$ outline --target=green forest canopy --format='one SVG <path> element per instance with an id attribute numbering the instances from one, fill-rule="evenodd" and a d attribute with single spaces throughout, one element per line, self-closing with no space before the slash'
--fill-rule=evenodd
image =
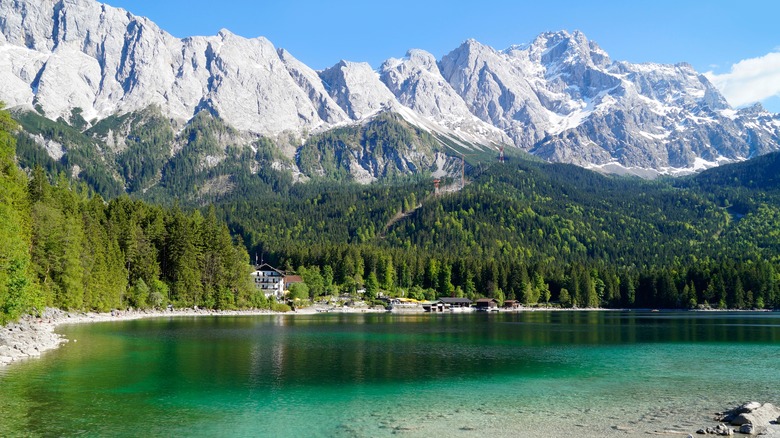
<path id="1" fill-rule="evenodd" d="M 69 168 L 25 144 L 25 175 L 16 165 L 16 141 L 25 141 L 6 111 L 0 115 L 0 319 L 7 320 L 43 306 L 103 310 L 127 306 L 194 305 L 215 308 L 271 306 L 249 283 L 249 255 L 262 253 L 266 260 L 303 275 L 310 297 L 365 287 L 369 296 L 381 292 L 425 298 L 452 296 L 515 298 L 529 305 L 556 302 L 564 306 L 651 307 L 686 308 L 704 305 L 726 308 L 779 308 L 780 210 L 777 179 L 780 155 L 772 154 L 739 164 L 712 169 L 694 177 L 651 181 L 602 175 L 574 166 L 514 159 L 470 172 L 469 184 L 459 192 L 435 196 L 429 179 L 423 174 L 366 185 L 323 179 L 293 184 L 289 174 L 263 166 L 254 171 L 244 164 L 249 158 L 270 164 L 275 146 L 264 138 L 253 151 L 227 148 L 228 160 L 206 173 L 192 173 L 200 153 L 215 153 L 214 136 L 230 136 L 232 131 L 206 117 L 192 122 L 187 161 L 172 165 L 184 173 L 172 173 L 141 158 L 145 154 L 165 154 L 172 134 L 150 114 L 143 130 L 135 132 L 139 152 L 119 158 L 120 169 L 140 187 L 147 187 L 155 174 L 169 175 L 147 197 L 174 207 L 161 207 L 111 191 L 108 202 L 94 193 L 113 186 L 95 162 L 92 177 L 78 184 L 62 173 Z M 212 200 L 210 207 L 194 208 L 205 199 L 188 196 L 214 172 L 230 175 L 233 189 Z M 90 142 L 67 129 L 35 119 L 25 122 L 78 139 L 87 150 Z"/>

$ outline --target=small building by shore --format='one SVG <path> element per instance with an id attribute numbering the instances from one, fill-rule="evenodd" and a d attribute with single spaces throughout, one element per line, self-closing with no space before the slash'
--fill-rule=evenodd
<path id="1" fill-rule="evenodd" d="M 505 300 L 504 302 L 503 309 L 508 310 L 518 310 L 522 307 L 520 301 L 516 300 Z"/>
<path id="2" fill-rule="evenodd" d="M 472 303 L 470 299 L 466 298 L 450 297 L 443 297 L 438 300 L 450 309 L 463 308 L 467 308 L 471 307 Z"/>
<path id="3" fill-rule="evenodd" d="M 390 311 L 394 313 L 419 313 L 425 311 L 430 311 L 424 309 L 424 302 L 419 301 L 415 299 L 407 298 L 389 298 L 382 300 L 388 302 L 387 306 Z"/>
<path id="4" fill-rule="evenodd" d="M 483 298 L 476 300 L 475 305 L 478 311 L 498 311 L 498 307 L 499 301 L 493 298 Z"/>
<path id="5" fill-rule="evenodd" d="M 423 307 L 426 312 L 438 313 L 436 312 L 460 312 L 473 310 L 471 306 L 472 302 L 470 299 L 453 297 L 444 297 L 437 300 L 428 302 L 423 304 Z"/>
<path id="6" fill-rule="evenodd" d="M 289 290 L 291 285 L 297 283 L 302 283 L 304 282 L 301 276 L 297 275 L 285 275 L 284 278 L 284 286 L 285 290 Z"/>

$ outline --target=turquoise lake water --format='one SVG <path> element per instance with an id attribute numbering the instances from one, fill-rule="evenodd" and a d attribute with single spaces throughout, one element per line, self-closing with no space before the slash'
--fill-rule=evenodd
<path id="1" fill-rule="evenodd" d="M 275 437 L 476 436 L 564 437 L 647 436 L 648 432 L 671 436 L 711 425 L 712 413 L 749 400 L 780 403 L 780 313 L 648 313 L 606 312 L 543 312 L 431 315 L 353 314 L 217 317 L 179 317 L 65 326 L 58 330 L 75 341 L 39 358 L 0 369 L 0 436 L 271 436 Z"/>

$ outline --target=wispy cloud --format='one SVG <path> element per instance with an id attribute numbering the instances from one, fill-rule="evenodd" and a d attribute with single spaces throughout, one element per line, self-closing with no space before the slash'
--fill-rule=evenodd
<path id="1" fill-rule="evenodd" d="M 723 94 L 730 104 L 737 107 L 765 100 L 772 97 L 780 96 L 780 50 L 760 57 L 742 60 L 732 66 L 730 72 L 722 74 L 715 74 L 711 71 L 704 74 Z"/>

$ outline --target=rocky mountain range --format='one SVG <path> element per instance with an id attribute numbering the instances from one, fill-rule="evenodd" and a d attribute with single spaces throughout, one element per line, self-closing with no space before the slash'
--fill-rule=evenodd
<path id="1" fill-rule="evenodd" d="M 179 132 L 200 112 L 206 110 L 251 141 L 261 136 L 274 140 L 282 154 L 294 162 L 307 139 L 341 128 L 364 125 L 387 111 L 398 115 L 418 131 L 428 133 L 442 144 L 439 153 L 476 149 L 485 150 L 514 147 L 547 160 L 572 163 L 608 171 L 651 176 L 660 173 L 678 173 L 745 159 L 780 148 L 780 117 L 757 106 L 738 110 L 731 108 L 715 87 L 689 65 L 636 64 L 611 60 L 606 52 L 580 32 L 543 33 L 530 43 L 499 51 L 470 39 L 439 60 L 423 50 L 410 50 L 403 59 L 389 59 L 376 70 L 367 64 L 344 61 L 318 72 L 264 38 L 247 39 L 222 29 L 216 36 L 175 38 L 148 19 L 92 0 L 0 0 L 0 100 L 18 111 L 34 110 L 52 120 L 83 120 L 82 132 L 108 118 L 157 107 Z M 407 146 L 410 155 L 402 168 L 436 170 L 442 161 L 432 149 L 421 154 Z M 344 167 L 356 175 L 377 177 L 364 151 L 348 151 Z M 173 145 L 169 155 L 178 153 Z"/>

